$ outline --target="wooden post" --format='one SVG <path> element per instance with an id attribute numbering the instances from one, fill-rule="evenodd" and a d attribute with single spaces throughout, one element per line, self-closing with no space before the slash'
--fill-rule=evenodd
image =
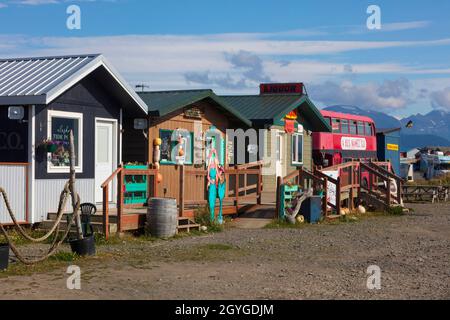
<path id="1" fill-rule="evenodd" d="M 124 197 L 123 188 L 123 184 L 124 176 L 123 171 L 120 171 L 117 176 L 118 182 L 118 186 L 117 207 L 117 228 L 119 233 L 123 231 L 122 228 L 123 209 Z"/>
<path id="2" fill-rule="evenodd" d="M 75 154 L 74 139 L 73 132 L 74 131 L 70 130 L 69 137 L 69 146 L 70 144 L 69 153 L 70 175 L 69 184 L 69 188 L 71 195 L 72 202 L 73 212 L 75 218 L 75 222 L 77 230 L 77 236 L 80 241 L 84 239 L 79 211 L 77 207 L 77 200 L 78 202 L 77 195 L 75 185 L 75 178 L 76 174 L 75 165 Z"/>
<path id="3" fill-rule="evenodd" d="M 397 201 L 400 206 L 402 199 L 402 180 L 398 179 L 397 182 Z"/>
<path id="4" fill-rule="evenodd" d="M 238 213 L 239 209 L 239 176 L 237 167 L 235 167 L 235 200 L 236 214 Z"/>
<path id="5" fill-rule="evenodd" d="M 259 168 L 258 179 L 258 193 L 257 204 L 260 205 L 262 204 L 262 167 L 260 164 Z"/>
<path id="6" fill-rule="evenodd" d="M 328 194 L 327 188 L 328 184 L 328 178 L 326 177 L 324 177 L 323 182 L 323 209 L 324 215 L 326 218 L 328 211 L 328 206 L 327 202 Z"/>
<path id="7" fill-rule="evenodd" d="M 341 189 L 340 184 L 341 180 L 340 175 L 337 179 L 336 190 L 336 210 L 338 215 L 340 215 L 341 205 Z"/>
<path id="8" fill-rule="evenodd" d="M 276 210 L 274 218 L 277 218 L 279 214 L 279 211 L 281 206 L 280 202 L 281 196 L 280 194 L 281 190 L 282 179 L 279 175 L 277 178 L 276 195 Z"/>
<path id="9" fill-rule="evenodd" d="M 185 190 L 184 186 L 185 180 L 185 176 L 184 165 L 182 165 L 180 166 L 179 185 L 179 216 L 182 217 L 184 216 L 184 194 Z"/>
<path id="10" fill-rule="evenodd" d="M 105 236 L 105 239 L 108 240 L 109 236 L 109 190 L 108 183 L 103 189 L 103 232 Z"/>

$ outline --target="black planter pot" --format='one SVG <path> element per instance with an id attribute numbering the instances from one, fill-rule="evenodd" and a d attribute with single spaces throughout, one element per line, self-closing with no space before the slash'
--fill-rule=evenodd
<path id="1" fill-rule="evenodd" d="M 69 243 L 71 247 L 73 253 L 75 253 L 81 256 L 90 256 L 95 255 L 96 251 L 95 246 L 95 239 L 94 235 L 83 237 L 85 238 L 81 240 L 75 239 L 77 240 L 70 240 Z"/>
<path id="2" fill-rule="evenodd" d="M 9 251 L 10 249 L 9 244 L 0 244 L 0 272 L 1 270 L 5 270 L 8 268 L 9 260 Z"/>

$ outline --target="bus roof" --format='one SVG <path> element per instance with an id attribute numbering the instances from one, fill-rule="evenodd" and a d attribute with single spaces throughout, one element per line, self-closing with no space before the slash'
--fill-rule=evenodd
<path id="1" fill-rule="evenodd" d="M 374 123 L 374 120 L 369 117 L 357 115 L 343 113 L 331 111 L 324 110 L 320 110 L 321 114 L 325 117 L 354 120 L 359 121 L 363 121 L 367 122 Z"/>

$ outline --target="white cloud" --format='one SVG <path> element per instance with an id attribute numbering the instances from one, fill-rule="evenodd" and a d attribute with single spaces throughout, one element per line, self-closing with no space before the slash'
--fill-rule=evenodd
<path id="1" fill-rule="evenodd" d="M 309 92 L 314 100 L 318 100 L 326 105 L 342 104 L 360 106 L 368 109 L 377 110 L 382 109 L 386 110 L 397 109 L 404 109 L 411 101 L 410 95 L 411 89 L 411 83 L 406 79 L 401 78 L 396 80 L 384 80 L 381 84 L 377 83 L 355 84 L 350 81 L 343 81 L 339 83 L 331 81 L 327 81 L 321 84 L 314 84 L 309 86 Z"/>
<path id="2" fill-rule="evenodd" d="M 433 108 L 438 109 L 446 109 L 450 111 L 450 87 L 447 87 L 441 90 L 432 92 L 430 95 L 432 106 Z"/>

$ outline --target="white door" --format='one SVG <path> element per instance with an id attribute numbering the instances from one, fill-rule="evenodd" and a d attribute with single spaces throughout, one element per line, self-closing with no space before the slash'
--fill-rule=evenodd
<path id="1" fill-rule="evenodd" d="M 283 136 L 281 132 L 279 130 L 276 134 L 276 176 L 279 177 L 283 177 L 282 163 L 283 161 Z"/>
<path id="2" fill-rule="evenodd" d="M 103 191 L 101 186 L 111 175 L 114 171 L 116 149 L 114 144 L 115 140 L 114 122 L 101 121 L 97 120 L 96 123 L 96 153 L 95 157 L 96 161 L 95 168 L 95 182 L 96 186 L 95 199 L 98 203 L 103 201 Z M 109 200 L 113 202 L 113 195 L 114 185 L 110 184 L 109 189 Z"/>

